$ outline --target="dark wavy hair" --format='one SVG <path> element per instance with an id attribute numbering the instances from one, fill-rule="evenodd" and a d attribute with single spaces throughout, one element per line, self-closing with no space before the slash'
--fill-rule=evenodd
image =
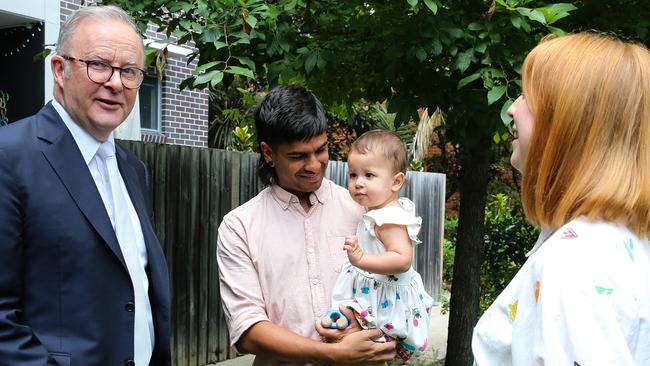
<path id="1" fill-rule="evenodd" d="M 257 134 L 258 144 L 265 142 L 272 147 L 282 144 L 298 141 L 306 141 L 327 131 L 328 121 L 322 105 L 312 92 L 301 86 L 295 85 L 291 86 L 281 85 L 272 89 L 255 108 L 253 113 Z M 264 185 L 271 185 L 276 179 L 275 169 L 267 163 L 261 154 L 257 170 L 258 176 Z M 261 146 L 258 146 L 261 153 Z"/>

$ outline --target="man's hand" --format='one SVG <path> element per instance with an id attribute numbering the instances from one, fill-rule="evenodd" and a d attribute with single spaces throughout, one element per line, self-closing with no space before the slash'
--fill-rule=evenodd
<path id="1" fill-rule="evenodd" d="M 348 308 L 343 306 L 339 306 L 339 310 L 343 315 L 347 317 L 350 323 L 348 327 L 342 330 L 336 329 L 326 328 L 322 326 L 321 322 L 316 322 L 316 330 L 319 334 L 326 342 L 331 343 L 335 343 L 339 342 L 346 336 L 353 333 L 363 330 L 357 321 L 353 311 Z"/>
<path id="2" fill-rule="evenodd" d="M 375 340 L 383 337 L 382 331 L 378 329 L 373 329 L 369 330 L 364 330 L 352 333 L 344 337 L 340 342 L 335 344 L 335 347 L 332 353 L 332 364 L 347 364 L 382 365 L 386 362 L 393 360 L 396 354 L 395 348 L 396 344 L 394 341 L 388 342 L 376 342 Z"/>
<path id="3" fill-rule="evenodd" d="M 348 258 L 351 264 L 357 267 L 359 266 L 363 257 L 364 253 L 358 244 L 358 240 L 356 236 L 352 235 L 353 236 L 346 236 L 344 244 L 344 249 L 347 252 Z"/>
<path id="4" fill-rule="evenodd" d="M 340 305 L 339 309 L 350 321 L 350 326 L 343 330 L 323 328 L 319 321 L 316 325 L 316 331 L 328 342 L 337 344 L 332 353 L 332 363 L 339 364 L 382 364 L 395 358 L 395 342 L 376 342 L 374 341 L 384 335 L 379 329 L 363 330 L 357 321 L 353 311 Z"/>

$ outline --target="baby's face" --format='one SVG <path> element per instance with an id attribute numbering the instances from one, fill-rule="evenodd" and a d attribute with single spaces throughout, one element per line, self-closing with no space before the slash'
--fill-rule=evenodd
<path id="1" fill-rule="evenodd" d="M 354 151 L 348 155 L 348 164 L 349 174 L 348 189 L 352 198 L 358 203 L 370 210 L 384 207 L 396 199 L 396 195 L 401 187 L 401 183 L 396 182 L 396 178 L 400 173 L 395 173 L 392 165 L 382 157 L 372 152 L 362 154 Z"/>

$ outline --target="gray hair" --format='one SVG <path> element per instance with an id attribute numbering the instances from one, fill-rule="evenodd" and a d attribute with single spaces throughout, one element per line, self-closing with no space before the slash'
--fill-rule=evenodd
<path id="1" fill-rule="evenodd" d="M 71 37 L 75 32 L 78 25 L 84 20 L 88 18 L 93 18 L 105 20 L 116 20 L 121 21 L 130 26 L 138 36 L 141 42 L 141 48 L 143 51 L 143 60 L 144 58 L 144 47 L 142 43 L 142 37 L 132 17 L 119 7 L 109 5 L 105 6 L 94 6 L 82 7 L 75 11 L 65 20 L 61 26 L 57 42 L 57 54 L 63 55 L 69 52 L 70 42 Z"/>

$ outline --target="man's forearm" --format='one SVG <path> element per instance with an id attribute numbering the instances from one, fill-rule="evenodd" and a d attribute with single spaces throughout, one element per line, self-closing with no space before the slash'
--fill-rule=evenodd
<path id="1" fill-rule="evenodd" d="M 259 355 L 263 355 L 282 360 L 307 363 L 310 362 L 333 362 L 332 355 L 329 349 L 335 345 L 320 342 L 312 339 L 301 336 L 285 328 L 267 321 L 263 321 L 255 324 L 248 329 L 241 337 L 237 343 L 237 348 L 243 352 Z"/>

